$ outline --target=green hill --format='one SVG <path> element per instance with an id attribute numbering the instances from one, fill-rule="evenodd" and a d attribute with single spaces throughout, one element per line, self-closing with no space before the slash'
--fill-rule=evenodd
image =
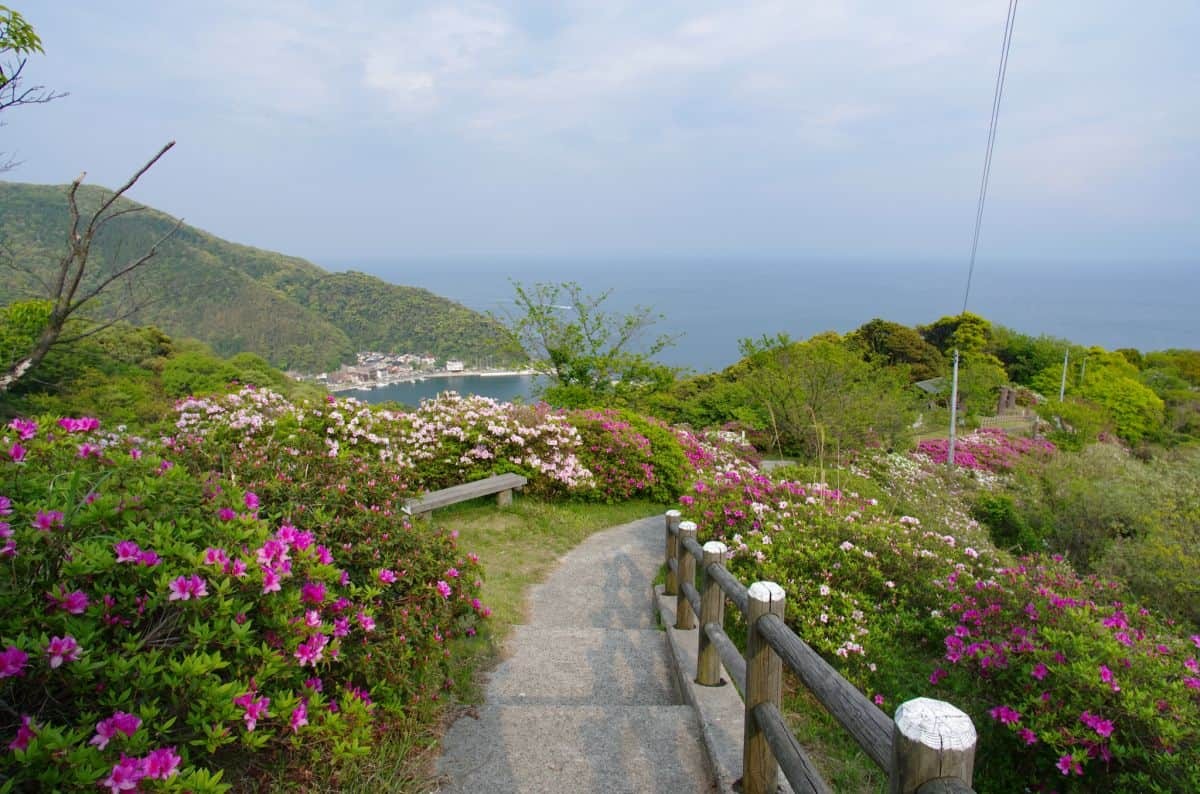
<path id="1" fill-rule="evenodd" d="M 193 337 L 208 343 L 222 357 L 246 351 L 260 354 L 279 367 L 307 371 L 327 370 L 352 359 L 357 349 L 421 353 L 472 360 L 488 357 L 506 363 L 524 359 L 498 324 L 483 315 L 421 289 L 394 285 L 362 273 L 330 273 L 303 259 L 228 242 L 185 224 L 160 247 L 158 256 L 136 276 L 134 300 L 139 306 L 129 322 L 159 327 L 171 335 Z M 63 251 L 68 221 L 65 187 L 0 182 L 0 254 L 7 273 L 0 281 L 0 304 L 23 298 L 46 296 L 39 280 L 54 270 Z M 161 212 L 150 208 L 114 219 L 95 240 L 89 272 L 95 277 L 143 252 L 172 229 L 176 220 Z M 107 316 L 131 298 L 124 290 L 110 290 L 102 303 L 88 309 L 93 316 Z M 86 185 L 79 192 L 81 209 L 94 208 L 106 190 Z M 140 206 L 122 199 L 117 208 Z"/>

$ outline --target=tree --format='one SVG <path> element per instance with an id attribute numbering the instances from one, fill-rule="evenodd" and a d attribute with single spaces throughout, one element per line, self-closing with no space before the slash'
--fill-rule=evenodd
<path id="1" fill-rule="evenodd" d="M 943 358 L 938 349 L 921 337 L 917 331 L 902 324 L 875 318 L 848 335 L 846 342 L 863 350 L 864 357 L 871 362 L 891 366 L 908 365 L 913 382 L 937 377 L 942 372 L 944 365 Z"/>
<path id="2" fill-rule="evenodd" d="M 611 314 L 602 309 L 612 290 L 596 296 L 588 296 L 577 282 L 538 283 L 529 288 L 514 281 L 516 313 L 509 318 L 509 328 L 520 343 L 532 355 L 534 367 L 554 381 L 541 394 L 548 402 L 568 407 L 616 403 L 629 404 L 667 387 L 674 380 L 671 368 L 653 361 L 653 357 L 675 342 L 675 337 L 661 334 L 648 344 L 639 345 L 647 330 L 663 317 L 644 307 L 636 307 L 626 315 Z"/>
<path id="3" fill-rule="evenodd" d="M 739 374 L 752 396 L 768 416 L 778 447 L 801 452 L 814 459 L 821 458 L 827 449 L 860 449 L 869 445 L 893 445 L 903 438 L 912 421 L 914 413 L 906 379 L 893 369 L 871 365 L 834 334 L 819 335 L 806 342 L 793 342 L 785 333 L 756 340 L 741 340 L 744 370 Z"/>
<path id="4" fill-rule="evenodd" d="M 917 330 L 925 340 L 946 354 L 956 348 L 962 351 L 974 351 L 985 350 L 992 338 L 992 324 L 984 318 L 971 312 L 964 312 L 954 316 L 945 316 L 929 326 L 919 326 Z"/>
<path id="5" fill-rule="evenodd" d="M 25 85 L 24 74 L 28 55 L 43 52 L 41 41 L 34 28 L 17 12 L 0 4 L 0 112 L 12 107 L 34 104 L 42 104 L 66 95 L 47 89 L 41 85 Z M 9 170 L 16 164 L 13 160 L 0 160 L 0 172 Z"/>
<path id="6" fill-rule="evenodd" d="M 0 394 L 4 393 L 39 364 L 53 346 L 66 345 L 97 333 L 132 314 L 139 306 L 133 305 L 104 322 L 89 323 L 64 335 L 68 323 L 94 299 L 116 285 L 130 286 L 131 275 L 151 261 L 158 252 L 158 246 L 175 234 L 182 220 L 143 253 L 118 262 L 109 268 L 97 273 L 88 272 L 89 258 L 91 247 L 97 235 L 116 218 L 145 210 L 141 205 L 118 205 L 117 201 L 175 144 L 172 140 L 164 146 L 119 189 L 103 198 L 85 221 L 78 200 L 78 191 L 86 174 L 78 176 L 68 189 L 69 224 L 67 250 L 60 261 L 52 282 L 45 282 L 30 269 L 13 264 L 13 268 L 41 282 L 50 303 L 49 309 L 38 335 L 25 354 L 13 357 L 0 379 Z"/>

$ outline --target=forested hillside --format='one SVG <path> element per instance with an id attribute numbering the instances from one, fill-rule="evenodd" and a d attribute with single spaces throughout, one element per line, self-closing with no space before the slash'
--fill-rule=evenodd
<path id="1" fill-rule="evenodd" d="M 130 322 L 155 326 L 174 336 L 194 337 L 208 343 L 220 356 L 254 351 L 280 367 L 311 371 L 333 368 L 361 349 L 429 353 L 439 357 L 493 358 L 504 363 L 522 358 L 497 324 L 480 314 L 424 290 L 393 285 L 362 273 L 332 274 L 303 259 L 228 242 L 184 224 L 163 245 L 152 263 L 138 272 L 133 292 L 109 290 L 92 313 L 100 317 L 136 304 Z M 69 227 L 65 187 L 0 182 L 0 250 L 7 272 L 0 284 L 0 303 L 46 295 L 41 283 L 60 259 Z M 148 209 L 116 218 L 97 238 L 88 277 L 97 278 L 144 252 L 173 229 L 176 221 L 160 211 Z M 81 210 L 96 206 L 104 190 L 85 185 L 80 190 Z M 138 206 L 131 202 L 121 201 L 120 210 Z"/>

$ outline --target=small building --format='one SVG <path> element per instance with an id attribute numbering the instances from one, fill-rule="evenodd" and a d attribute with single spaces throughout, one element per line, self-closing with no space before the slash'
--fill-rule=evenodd
<path id="1" fill-rule="evenodd" d="M 445 367 L 446 372 L 463 372 L 465 368 L 464 366 L 464 362 L 460 360 L 447 360 Z"/>

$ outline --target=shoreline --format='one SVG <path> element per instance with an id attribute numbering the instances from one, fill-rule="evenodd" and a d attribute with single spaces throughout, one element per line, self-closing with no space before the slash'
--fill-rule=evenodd
<path id="1" fill-rule="evenodd" d="M 513 370 L 466 370 L 459 372 L 436 371 L 395 378 L 389 378 L 368 383 L 354 384 L 325 384 L 325 388 L 331 393 L 351 391 L 372 391 L 379 388 L 400 384 L 414 383 L 432 379 L 449 379 L 457 377 L 486 377 L 523 376 L 533 376 L 539 374 L 536 370 L 528 368 Z"/>

